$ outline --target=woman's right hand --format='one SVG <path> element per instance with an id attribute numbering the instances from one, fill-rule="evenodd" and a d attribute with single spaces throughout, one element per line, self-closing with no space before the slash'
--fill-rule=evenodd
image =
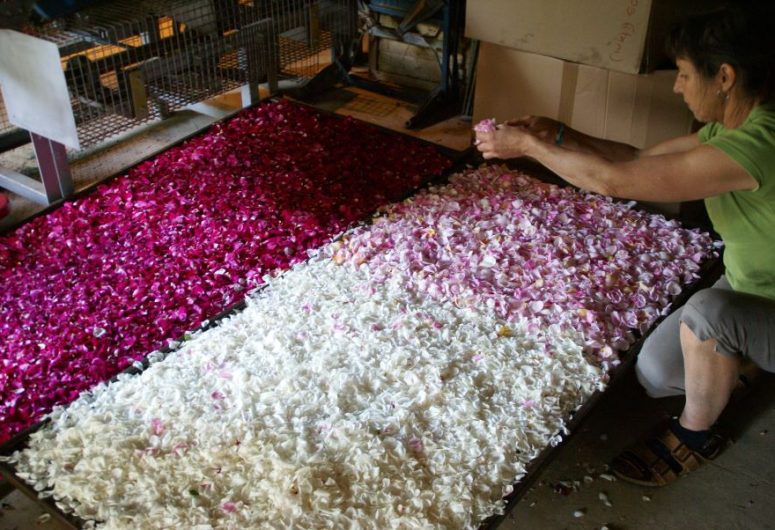
<path id="1" fill-rule="evenodd" d="M 494 158 L 505 159 L 528 156 L 533 145 L 537 142 L 543 142 L 543 139 L 537 138 L 534 133 L 523 127 L 506 124 L 496 126 L 495 130 L 479 131 L 475 131 L 476 137 L 475 145 L 482 155 L 484 159 L 490 159 Z"/>

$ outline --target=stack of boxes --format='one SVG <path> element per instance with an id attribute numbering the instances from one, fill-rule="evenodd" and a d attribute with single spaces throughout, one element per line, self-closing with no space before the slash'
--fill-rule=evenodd
<path id="1" fill-rule="evenodd" d="M 482 41 L 477 69 L 477 86 L 474 104 L 474 121 L 493 117 L 501 121 L 529 114 L 543 115 L 558 119 L 587 134 L 627 143 L 642 148 L 689 132 L 696 126 L 680 95 L 672 92 L 675 75 L 674 65 L 664 54 L 664 39 L 671 24 L 685 14 L 709 7 L 713 2 L 692 0 L 599 0 L 595 2 L 579 2 L 575 0 L 489 0 L 485 2 L 469 2 L 466 15 L 466 36 Z"/>

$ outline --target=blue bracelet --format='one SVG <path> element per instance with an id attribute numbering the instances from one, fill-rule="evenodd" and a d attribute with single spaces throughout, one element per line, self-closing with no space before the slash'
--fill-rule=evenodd
<path id="1" fill-rule="evenodd" d="M 564 142 L 565 124 L 561 122 L 559 125 L 555 138 L 555 145 L 560 146 L 562 146 L 563 142 Z"/>

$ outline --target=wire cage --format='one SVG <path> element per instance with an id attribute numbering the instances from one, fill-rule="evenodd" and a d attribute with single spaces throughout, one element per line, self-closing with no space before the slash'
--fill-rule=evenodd
<path id="1" fill-rule="evenodd" d="M 291 79 L 297 87 L 312 79 L 342 44 L 351 41 L 356 31 L 357 9 L 353 0 L 92 0 L 87 7 L 53 18 L 41 25 L 25 25 L 24 32 L 57 45 L 74 117 L 81 151 L 98 146 L 120 133 L 131 130 L 147 122 L 162 119 L 185 107 L 240 88 L 243 106 L 259 99 L 259 84 L 267 83 L 269 95 L 277 93 L 280 78 Z M 39 177 L 46 192 L 17 173 L 0 174 L 0 184 L 22 194 L 35 187 L 27 197 L 45 204 L 69 195 L 73 189 L 68 169 L 60 168 L 65 149 L 60 143 L 42 141 L 43 148 L 52 152 L 50 170 L 54 191 L 50 191 L 39 156 Z M 8 120 L 4 105 L 0 103 L 0 153 L 30 139 L 25 131 L 19 131 Z"/>
<path id="2" fill-rule="evenodd" d="M 330 63 L 331 58 L 325 53 L 340 54 L 357 36 L 357 8 L 355 0 L 322 0 L 318 1 L 280 0 L 273 0 L 270 5 L 268 15 L 271 20 L 271 40 L 277 46 L 270 51 L 275 51 L 279 74 L 284 77 L 306 82 L 319 73 L 322 64 Z"/>
<path id="3" fill-rule="evenodd" d="M 26 27 L 28 33 L 56 44 L 59 50 L 82 148 L 94 145 L 111 136 L 147 121 L 166 117 L 176 110 L 247 85 L 256 86 L 274 76 L 292 77 L 303 82 L 315 75 L 320 68 L 321 55 L 331 49 L 336 35 L 349 35 L 353 30 L 349 22 L 350 0 L 111 0 L 53 20 L 39 27 Z M 0 102 L 0 134 L 13 129 Z"/>

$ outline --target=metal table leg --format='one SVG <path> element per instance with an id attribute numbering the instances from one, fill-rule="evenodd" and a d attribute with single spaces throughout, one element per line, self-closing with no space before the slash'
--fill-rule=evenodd
<path id="1" fill-rule="evenodd" d="M 41 182 L 7 168 L 0 167 L 0 186 L 32 201 L 46 206 L 72 195 L 74 191 L 73 183 L 64 145 L 34 133 L 30 133 L 41 178 Z"/>

